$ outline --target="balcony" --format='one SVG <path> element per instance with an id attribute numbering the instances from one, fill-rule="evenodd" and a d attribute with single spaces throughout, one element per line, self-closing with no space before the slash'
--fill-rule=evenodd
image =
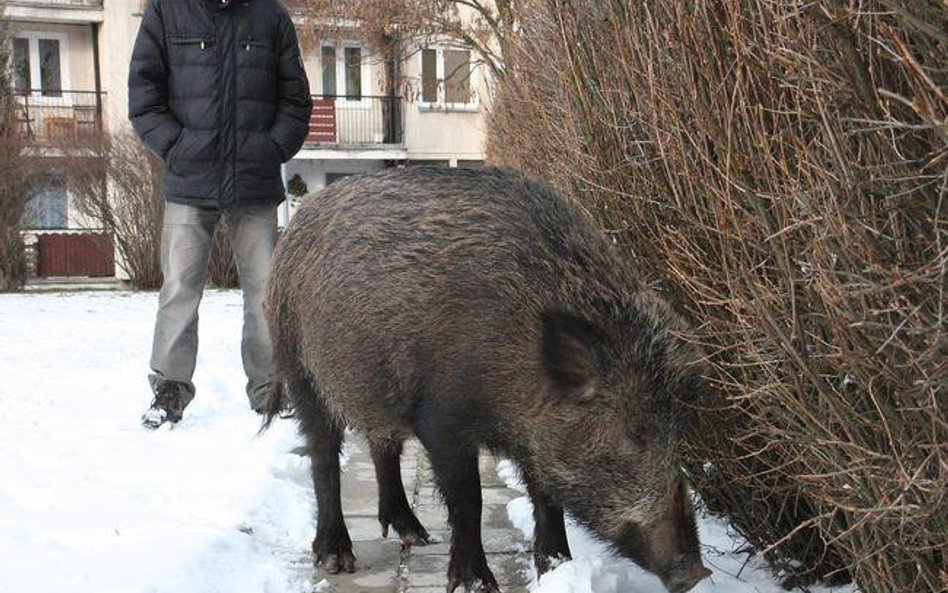
<path id="1" fill-rule="evenodd" d="M 401 97 L 383 96 L 368 96 L 354 97 L 313 95 L 313 107 L 307 139 L 307 148 L 354 149 L 388 148 L 401 145 L 403 141 L 402 114 L 402 101 Z"/>
<path id="2" fill-rule="evenodd" d="M 89 9 L 103 8 L 103 0 L 7 0 L 7 5 L 12 6 L 32 6 L 62 8 Z"/>
<path id="3" fill-rule="evenodd" d="M 16 117 L 21 135 L 29 144 L 40 145 L 80 144 L 91 142 L 102 129 L 102 108 L 104 93 L 93 91 L 78 91 L 32 90 L 18 93 L 16 97 Z"/>
<path id="4" fill-rule="evenodd" d="M 12 21 L 29 21 L 67 23 L 78 23 L 103 22 L 103 0 L 7 0 L 5 4 L 6 10 L 5 16 Z"/>

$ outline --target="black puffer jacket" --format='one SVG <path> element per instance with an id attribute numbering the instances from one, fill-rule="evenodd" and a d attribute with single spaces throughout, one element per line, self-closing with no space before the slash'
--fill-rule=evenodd
<path id="1" fill-rule="evenodd" d="M 167 201 L 212 208 L 279 202 L 285 197 L 279 166 L 298 152 L 307 134 L 311 104 L 308 81 L 302 64 L 296 33 L 287 11 L 278 0 L 150 0 L 133 51 L 129 76 L 129 117 L 134 129 L 147 146 L 167 163 L 163 181 Z"/>

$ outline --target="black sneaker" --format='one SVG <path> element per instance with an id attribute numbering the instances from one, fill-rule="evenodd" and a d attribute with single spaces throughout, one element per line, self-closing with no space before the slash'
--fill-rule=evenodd
<path id="1" fill-rule="evenodd" d="M 184 409 L 194 396 L 188 388 L 187 384 L 181 382 L 164 380 L 157 383 L 155 387 L 155 396 L 149 409 L 145 411 L 141 418 L 141 425 L 150 429 L 156 429 L 166 422 L 175 423 L 182 419 Z"/>

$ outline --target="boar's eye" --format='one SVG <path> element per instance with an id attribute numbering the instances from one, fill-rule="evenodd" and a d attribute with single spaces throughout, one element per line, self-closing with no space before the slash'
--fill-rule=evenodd
<path id="1" fill-rule="evenodd" d="M 649 450 L 653 445 L 656 438 L 654 428 L 638 426 L 639 427 L 634 427 L 630 436 L 633 443 L 639 448 L 645 450 Z"/>
<path id="2" fill-rule="evenodd" d="M 559 394 L 578 402 L 587 402 L 593 398 L 599 385 L 599 378 L 597 368 L 597 347 L 600 340 L 600 332 L 586 319 L 568 312 L 552 309 L 541 313 L 542 333 L 542 352 L 544 367 Z"/>

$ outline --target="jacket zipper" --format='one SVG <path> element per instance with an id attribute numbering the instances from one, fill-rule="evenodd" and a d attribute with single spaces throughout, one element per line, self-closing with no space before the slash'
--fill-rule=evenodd
<path id="1" fill-rule="evenodd" d="M 212 45 L 214 42 L 214 38 L 202 37 L 174 37 L 170 38 L 170 43 L 177 45 L 182 45 L 199 44 L 202 50 L 206 49 L 208 45 Z"/>
<path id="2" fill-rule="evenodd" d="M 230 61 L 231 73 L 231 97 L 233 112 L 232 114 L 234 123 L 237 119 L 237 86 L 236 82 L 237 72 L 237 51 L 231 51 Z M 238 175 L 236 164 L 237 160 L 236 158 L 237 152 L 236 148 L 237 138 L 237 133 L 236 124 L 232 129 L 233 144 L 234 148 L 231 155 L 231 171 L 233 183 L 233 201 L 230 205 L 237 205 L 237 200 Z"/>
<path id="3" fill-rule="evenodd" d="M 250 51 L 252 47 L 259 47 L 263 48 L 270 49 L 270 45 L 264 42 L 255 39 L 251 37 L 249 38 L 245 38 L 240 40 L 238 44 L 241 47 L 246 51 Z"/>

